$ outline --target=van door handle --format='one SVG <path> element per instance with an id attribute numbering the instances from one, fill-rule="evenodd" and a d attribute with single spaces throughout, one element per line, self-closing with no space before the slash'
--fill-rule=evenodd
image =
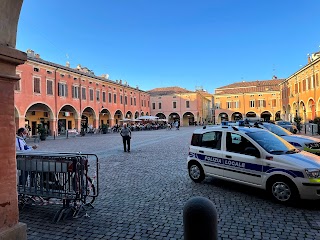
<path id="1" fill-rule="evenodd" d="M 225 156 L 228 158 L 232 158 L 232 156 L 228 155 Z"/>
<path id="2" fill-rule="evenodd" d="M 200 150 L 199 151 L 200 153 L 204 153 L 204 151 Z"/>

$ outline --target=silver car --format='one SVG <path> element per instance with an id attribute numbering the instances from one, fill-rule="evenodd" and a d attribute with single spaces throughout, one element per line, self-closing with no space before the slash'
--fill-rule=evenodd
<path id="1" fill-rule="evenodd" d="M 296 134 L 298 130 L 296 126 L 295 125 L 288 121 L 276 121 L 275 124 L 280 126 L 284 128 L 292 133 Z"/>

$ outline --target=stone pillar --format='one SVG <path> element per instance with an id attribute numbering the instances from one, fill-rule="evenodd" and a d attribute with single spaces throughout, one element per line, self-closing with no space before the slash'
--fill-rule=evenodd
<path id="1" fill-rule="evenodd" d="M 26 239 L 26 225 L 18 222 L 19 219 L 18 204 L 16 181 L 16 157 L 15 140 L 16 124 L 14 111 L 14 85 L 19 78 L 16 74 L 16 66 L 25 62 L 26 60 L 26 54 L 15 49 L 0 45 L 0 110 L 0 129 L 2 137 L 0 137 L 0 165 L 1 163 L 0 173 L 0 239 Z M 0 36 L 1 34 L 1 26 L 0 28 Z M 0 16 L 2 13 L 0 10 Z"/>
<path id="2" fill-rule="evenodd" d="M 113 127 L 115 125 L 114 122 L 114 118 L 109 118 L 109 127 Z"/>
<path id="3" fill-rule="evenodd" d="M 98 129 L 99 127 L 99 119 L 93 119 L 93 128 Z"/>
<path id="4" fill-rule="evenodd" d="M 16 131 L 14 111 L 14 84 L 19 79 L 16 74 L 16 66 L 25 62 L 27 58 L 25 53 L 20 52 L 15 49 L 18 22 L 23 0 L 2 0 L 0 6 L 0 110 L 0 129 L 1 133 L 0 142 L 0 162 L 1 166 L 0 171 L 0 240 L 19 239 L 23 240 L 26 239 L 26 225 L 18 222 L 19 218 L 16 179 L 16 172 L 15 131 Z"/>
<path id="5" fill-rule="evenodd" d="M 16 117 L 16 127 L 17 129 L 23 127 L 25 127 L 25 118 L 23 117 Z"/>
<path id="6" fill-rule="evenodd" d="M 52 136 L 56 135 L 54 136 L 57 136 L 57 120 L 55 119 L 51 119 L 49 120 L 50 130 L 50 135 Z"/>
<path id="7" fill-rule="evenodd" d="M 81 130 L 81 118 L 79 119 L 75 119 L 75 126 L 78 132 L 82 131 Z"/>

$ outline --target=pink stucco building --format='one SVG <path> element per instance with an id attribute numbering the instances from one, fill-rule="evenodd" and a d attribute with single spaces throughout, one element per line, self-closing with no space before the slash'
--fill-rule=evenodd
<path id="1" fill-rule="evenodd" d="M 156 88 L 147 92 L 150 94 L 150 111 L 151 115 L 156 116 L 169 122 L 180 121 L 181 126 L 187 126 L 193 124 L 194 122 L 201 123 L 207 123 L 212 121 L 212 95 L 206 92 L 201 90 L 197 91 L 191 91 L 183 88 L 177 87 L 167 87 L 163 88 Z"/>

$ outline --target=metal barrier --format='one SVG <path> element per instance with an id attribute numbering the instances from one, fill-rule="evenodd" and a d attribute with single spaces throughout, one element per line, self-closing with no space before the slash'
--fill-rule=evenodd
<path id="1" fill-rule="evenodd" d="M 56 222 L 66 218 L 72 214 L 73 217 L 79 217 L 80 212 L 84 212 L 84 216 L 89 217 L 87 210 L 88 206 L 93 208 L 93 203 L 99 192 L 99 173 L 98 175 L 99 163 L 98 158 L 95 154 L 73 153 L 62 153 L 26 151 L 24 152 L 17 152 L 16 156 L 17 164 L 17 185 L 19 200 L 19 207 L 23 209 L 26 204 L 40 202 L 39 206 L 45 201 L 49 202 L 49 199 L 60 199 L 63 206 L 54 216 L 53 221 Z"/>

